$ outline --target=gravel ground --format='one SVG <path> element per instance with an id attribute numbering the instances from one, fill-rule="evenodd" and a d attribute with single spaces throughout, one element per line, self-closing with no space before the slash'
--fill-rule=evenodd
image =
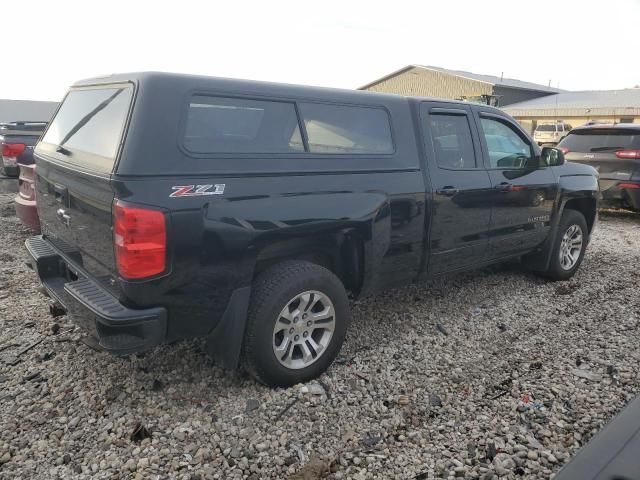
<path id="1" fill-rule="evenodd" d="M 511 478 L 549 478 L 639 391 L 640 248 L 640 216 L 620 212 L 603 214 L 581 270 L 571 282 L 549 283 L 509 265 L 453 276 L 430 284 L 406 287 L 354 304 L 354 321 L 340 358 L 319 381 L 287 389 L 270 390 L 237 373 L 228 373 L 214 366 L 204 353 L 202 341 L 193 341 L 157 348 L 144 356 L 121 359 L 91 349 L 82 342 L 83 334 L 64 317 L 50 318 L 47 300 L 39 294 L 35 276 L 24 264 L 23 240 L 29 235 L 12 214 L 11 195 L 0 195 L 0 478 L 231 478 L 352 479 Z"/>

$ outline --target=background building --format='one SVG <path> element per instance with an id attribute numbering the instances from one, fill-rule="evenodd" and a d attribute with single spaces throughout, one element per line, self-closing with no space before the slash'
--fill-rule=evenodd
<path id="1" fill-rule="evenodd" d="M 482 75 L 469 72 L 453 70 L 430 66 L 410 65 L 359 88 L 378 92 L 395 93 L 408 96 L 421 96 L 472 101 L 499 106 L 503 106 L 550 95 L 560 92 L 561 90 L 529 82 L 488 75 Z"/>
<path id="2" fill-rule="evenodd" d="M 0 99 L 0 122 L 25 121 L 49 121 L 53 115 L 58 105 L 58 102 L 37 101 L 19 100 L 12 100 Z"/>
<path id="3" fill-rule="evenodd" d="M 590 121 L 600 121 L 604 123 L 640 123 L 640 87 L 631 89 L 592 91 L 564 92 L 553 95 L 512 104 L 502 109 L 514 117 L 527 129 L 532 132 L 539 123 L 546 123 L 558 121 L 564 121 L 574 127 L 585 124 Z"/>

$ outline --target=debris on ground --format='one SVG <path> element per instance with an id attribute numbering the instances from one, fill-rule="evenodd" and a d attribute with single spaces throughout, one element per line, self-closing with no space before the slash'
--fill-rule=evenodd
<path id="1" fill-rule="evenodd" d="M 104 352 L 104 347 L 100 346 L 99 341 L 95 336 L 91 335 L 83 335 L 80 339 L 79 341 L 86 346 L 97 352 Z"/>
<path id="2" fill-rule="evenodd" d="M 246 401 L 245 410 L 245 414 L 249 414 L 256 410 L 260 407 L 260 401 L 256 399 L 250 398 Z"/>
<path id="3" fill-rule="evenodd" d="M 159 380 L 158 379 L 154 379 L 152 385 L 151 390 L 157 392 L 163 389 L 164 388 L 164 384 Z"/>
<path id="4" fill-rule="evenodd" d="M 288 477 L 288 480 L 318 480 L 324 477 L 329 472 L 330 466 L 327 462 L 319 458 L 312 457 L 300 470 Z"/>
<path id="5" fill-rule="evenodd" d="M 444 335 L 448 337 L 449 333 L 445 327 L 440 323 L 438 322 L 436 325 L 437 330 Z"/>
<path id="6" fill-rule="evenodd" d="M 314 381 L 304 385 L 300 389 L 301 393 L 305 394 L 318 395 L 322 395 L 326 396 L 326 392 L 324 387 L 317 381 Z"/>
<path id="7" fill-rule="evenodd" d="M 602 379 L 602 375 L 587 370 L 579 369 L 572 369 L 571 374 L 577 377 L 592 381 L 601 381 Z"/>
<path id="8" fill-rule="evenodd" d="M 141 441 L 151 437 L 151 433 L 143 423 L 137 422 L 134 427 L 130 436 L 130 439 L 135 442 L 141 442 Z"/>

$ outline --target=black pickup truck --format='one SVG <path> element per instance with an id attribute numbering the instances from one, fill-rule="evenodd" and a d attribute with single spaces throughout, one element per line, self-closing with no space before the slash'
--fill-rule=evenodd
<path id="1" fill-rule="evenodd" d="M 341 347 L 350 319 L 349 298 L 365 297 L 387 288 L 516 258 L 551 279 L 568 279 L 579 267 L 596 221 L 599 181 L 593 167 L 568 163 L 559 149 L 540 149 L 511 117 L 492 107 L 454 101 L 173 74 L 145 73 L 94 78 L 72 86 L 36 149 L 38 206 L 43 234 L 26 241 L 32 265 L 54 302 L 95 334 L 104 349 L 119 354 L 137 352 L 161 343 L 192 337 L 206 337 L 209 352 L 228 368 L 240 365 L 266 385 L 290 385 L 318 376 L 329 366 Z"/>

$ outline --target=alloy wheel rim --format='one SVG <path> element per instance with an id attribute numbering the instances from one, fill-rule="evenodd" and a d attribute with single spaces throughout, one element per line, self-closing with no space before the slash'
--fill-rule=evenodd
<path id="1" fill-rule="evenodd" d="M 565 232 L 562 238 L 559 251 L 559 258 L 561 267 L 565 270 L 571 270 L 577 263 L 583 247 L 583 234 L 580 226 L 573 224 Z"/>
<path id="2" fill-rule="evenodd" d="M 289 369 L 295 370 L 305 368 L 311 365 L 324 355 L 328 348 L 335 328 L 335 307 L 327 295 L 315 290 L 310 290 L 299 294 L 290 300 L 280 313 L 274 327 L 272 341 L 273 351 L 279 363 Z"/>

